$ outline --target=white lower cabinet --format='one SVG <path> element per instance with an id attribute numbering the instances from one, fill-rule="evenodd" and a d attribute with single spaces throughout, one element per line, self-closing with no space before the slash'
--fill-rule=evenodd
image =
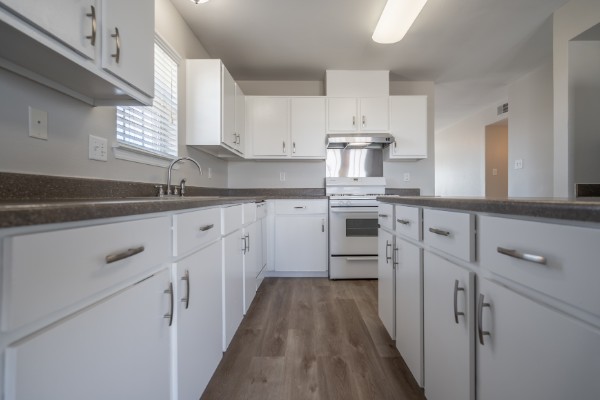
<path id="1" fill-rule="evenodd" d="M 177 362 L 177 366 L 175 378 L 177 393 L 174 399 L 183 400 L 195 400 L 199 399 L 222 357 L 223 339 L 222 310 L 222 253 L 220 240 L 176 263 L 176 282 L 178 282 L 177 299 L 177 333 L 176 348 L 174 352 Z"/>
<path id="2" fill-rule="evenodd" d="M 424 255 L 424 380 L 425 394 L 428 400 L 474 400 L 475 342 L 473 291 L 475 278 L 473 273 L 442 258 L 426 251 Z M 516 396 L 524 399 L 528 397 Z"/>
<path id="3" fill-rule="evenodd" d="M 223 338 L 223 352 L 227 349 L 243 317 L 244 307 L 244 295 L 243 291 L 244 283 L 243 258 L 243 252 L 245 248 L 245 241 L 241 230 L 238 230 L 223 238 L 223 327 L 224 331 Z"/>
<path id="4" fill-rule="evenodd" d="M 256 282 L 257 277 L 261 269 L 260 260 L 262 257 L 262 238 L 260 234 L 261 223 L 260 221 L 256 221 L 244 228 L 244 248 L 243 252 L 244 276 L 244 314 L 247 312 L 255 296 L 257 287 Z"/>
<path id="5" fill-rule="evenodd" d="M 600 331 L 557 311 L 551 309 L 486 279 L 480 279 L 479 284 L 477 361 L 478 365 L 477 398 L 482 400 L 507 399 L 552 400 L 573 399 L 590 400 L 600 398 L 600 380 L 598 376 L 600 369 Z"/>
<path id="6" fill-rule="evenodd" d="M 173 303 L 169 292 L 170 278 L 166 269 L 77 313 L 14 343 L 6 349 L 6 375 L 4 400 L 57 399 L 86 399 L 90 400 L 123 399 L 150 399 L 163 400 L 169 398 L 170 356 L 170 319 L 163 316 L 172 314 Z"/>
<path id="7" fill-rule="evenodd" d="M 423 388 L 423 272 L 422 249 L 418 246 L 396 237 L 395 250 L 396 265 L 395 274 L 395 291 L 396 295 L 395 304 L 395 330 L 396 346 L 410 370 L 418 384 Z"/>
<path id="8" fill-rule="evenodd" d="M 394 249 L 394 235 L 384 230 L 380 229 L 378 231 L 378 315 L 384 326 L 392 339 L 395 339 L 395 282 L 394 259 L 393 255 Z"/>

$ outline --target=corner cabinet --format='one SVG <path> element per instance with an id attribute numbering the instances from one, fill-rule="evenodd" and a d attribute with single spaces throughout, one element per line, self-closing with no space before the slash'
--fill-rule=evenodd
<path id="1" fill-rule="evenodd" d="M 389 160 L 414 160 L 423 159 L 428 157 L 427 143 L 427 96 L 390 96 L 390 132 L 394 137 L 394 143 L 389 146 Z"/>
<path id="2" fill-rule="evenodd" d="M 385 132 L 389 132 L 390 127 L 389 122 L 389 96 L 382 97 L 362 98 L 327 97 L 328 109 L 328 121 L 327 132 L 334 133 Z"/>
<path id="3" fill-rule="evenodd" d="M 244 126 L 243 122 L 245 113 L 244 106 L 244 94 L 219 59 L 195 59 L 186 61 L 186 118 L 186 145 L 193 146 L 218 157 L 227 158 L 243 156 L 244 151 Z"/>
<path id="4" fill-rule="evenodd" d="M 114 0 L 91 0 L 76 2 L 64 0 L 49 2 L 27 2 L 12 0 L 2 0 L 0 6 L 0 64 L 5 68 L 92 105 L 140 104 L 151 105 L 154 92 L 154 3 L 143 0 L 122 1 Z"/>
<path id="5" fill-rule="evenodd" d="M 260 96 L 248 96 L 246 105 L 247 111 L 247 129 L 252 151 L 248 152 L 247 158 L 264 159 L 322 159 L 326 158 L 325 145 L 326 113 L 326 103 L 324 97 L 282 97 Z"/>

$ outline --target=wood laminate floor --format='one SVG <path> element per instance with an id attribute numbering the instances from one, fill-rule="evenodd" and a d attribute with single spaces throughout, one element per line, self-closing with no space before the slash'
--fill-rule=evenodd
<path id="1" fill-rule="evenodd" d="M 421 390 L 412 377 L 377 315 L 377 280 L 333 281 L 322 278 L 266 278 L 203 395 L 202 400 L 306 400 L 350 400 L 425 399 Z"/>

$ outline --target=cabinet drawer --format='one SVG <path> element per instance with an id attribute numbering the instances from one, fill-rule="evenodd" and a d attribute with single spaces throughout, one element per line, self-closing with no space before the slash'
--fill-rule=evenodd
<path id="1" fill-rule="evenodd" d="M 23 235 L 6 238 L 4 245 L 4 262 L 2 296 L 2 330 L 12 330 L 95 295 L 123 281 L 139 276 L 145 271 L 166 261 L 170 254 L 170 217 L 164 217 Z M 130 249 L 130 256 L 116 261 L 107 261 L 107 256 L 125 254 Z"/>
<path id="2" fill-rule="evenodd" d="M 378 208 L 378 222 L 380 227 L 389 230 L 394 230 L 394 206 L 391 204 L 383 203 L 379 203 Z"/>
<path id="3" fill-rule="evenodd" d="M 395 205 L 395 232 L 400 235 L 416 240 L 422 240 L 422 232 L 421 209 L 417 207 L 412 207 L 399 205 Z"/>
<path id="4" fill-rule="evenodd" d="M 257 215 L 257 210 L 256 203 L 244 203 L 243 206 L 243 224 L 246 225 L 256 221 Z"/>
<path id="5" fill-rule="evenodd" d="M 178 214 L 173 217 L 174 227 L 174 238 L 173 255 L 178 256 L 202 245 L 210 242 L 220 237 L 221 233 L 221 213 L 220 208 L 211 208 Z"/>
<path id="6" fill-rule="evenodd" d="M 239 229 L 241 229 L 243 220 L 243 209 L 242 205 L 233 205 L 235 206 L 224 207 L 221 209 L 222 223 L 222 233 L 224 236 Z"/>
<path id="7" fill-rule="evenodd" d="M 577 227 L 546 223 L 482 216 L 479 221 L 481 266 L 490 270 L 497 274 L 527 286 L 594 314 L 600 317 L 600 292 L 597 287 L 600 280 L 600 269 L 597 264 L 600 257 L 600 229 Z M 535 259 L 528 261 L 517 258 L 524 254 L 545 257 L 545 264 L 537 263 Z M 512 256 L 500 253 L 507 249 Z"/>
<path id="8" fill-rule="evenodd" d="M 320 214 L 328 212 L 328 201 L 324 199 L 323 200 L 318 199 L 314 200 L 277 200 L 275 203 L 275 214 Z"/>
<path id="9" fill-rule="evenodd" d="M 429 209 L 423 209 L 423 230 L 424 242 L 430 246 L 467 261 L 475 261 L 474 230 L 475 216 L 468 213 L 445 211 Z"/>

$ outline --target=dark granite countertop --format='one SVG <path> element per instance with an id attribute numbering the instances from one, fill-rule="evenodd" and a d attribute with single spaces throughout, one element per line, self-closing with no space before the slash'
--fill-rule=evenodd
<path id="1" fill-rule="evenodd" d="M 583 198 L 571 199 L 549 198 L 490 198 L 446 197 L 414 197 L 392 196 L 377 197 L 379 201 L 390 203 L 456 210 L 520 216 L 590 222 L 600 222 L 600 198 Z"/>

